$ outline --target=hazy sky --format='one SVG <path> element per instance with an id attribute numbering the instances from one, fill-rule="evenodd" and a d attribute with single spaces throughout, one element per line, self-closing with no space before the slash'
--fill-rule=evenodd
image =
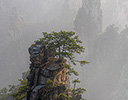
<path id="1" fill-rule="evenodd" d="M 28 49 L 33 42 L 42 36 L 42 32 L 47 31 L 47 32 L 64 30 L 69 31 L 74 30 L 74 22 L 79 10 L 82 6 L 82 0 L 4 0 L 0 0 L 0 88 L 5 87 L 11 84 L 18 84 L 18 79 L 22 77 L 22 72 L 29 70 L 29 58 Z M 90 100 L 125 100 L 128 96 L 126 92 L 128 90 L 127 86 L 128 78 L 127 71 L 128 61 L 127 63 L 128 58 L 127 49 L 128 51 L 127 44 L 128 40 L 127 35 L 128 31 L 127 27 L 124 26 L 128 24 L 128 0 L 101 0 L 101 3 L 102 16 L 100 16 L 104 18 L 96 18 L 99 14 L 97 10 L 92 6 L 95 6 L 94 2 L 100 1 L 100 0 L 83 0 L 88 2 L 90 8 L 82 10 L 89 13 L 79 15 L 79 20 L 78 26 L 84 29 L 87 22 L 86 23 L 84 19 L 88 16 L 83 15 L 91 14 L 96 16 L 91 16 L 92 20 L 91 19 L 87 20 L 90 26 L 91 25 L 94 23 L 102 22 L 103 32 L 98 34 L 93 38 L 93 42 L 90 47 L 92 52 L 87 58 L 87 59 L 91 60 L 91 64 L 87 65 L 83 68 L 79 70 L 80 74 L 81 81 L 81 85 L 87 89 L 86 97 Z M 87 31 L 87 35 L 77 33 L 83 40 L 84 44 L 89 36 L 86 36 L 92 34 Z M 98 25 L 96 25 L 97 27 L 91 28 L 91 26 L 86 30 L 94 31 L 95 32 Z M 78 58 L 85 58 L 84 54 Z M 92 39 L 90 36 L 88 40 Z M 120 95 L 117 97 L 116 99 L 116 95 Z M 120 99 L 122 95 L 123 99 Z M 81 26 L 79 24 L 82 23 Z M 109 24 L 116 24 L 112 25 Z"/>

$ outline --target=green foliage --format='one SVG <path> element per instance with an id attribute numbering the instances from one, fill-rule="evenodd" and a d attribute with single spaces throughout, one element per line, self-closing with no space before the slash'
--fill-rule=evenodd
<path id="1" fill-rule="evenodd" d="M 46 46 L 47 46 L 47 50 L 50 52 L 52 52 L 55 58 L 64 59 L 68 59 L 66 60 L 70 63 L 66 63 L 63 67 L 67 68 L 68 69 L 67 74 L 70 75 L 73 73 L 73 74 L 77 76 L 79 75 L 77 71 L 73 70 L 75 69 L 71 67 L 71 62 L 73 65 L 77 65 L 78 62 L 81 66 L 90 62 L 83 60 L 76 60 L 74 54 L 79 53 L 77 54 L 81 54 L 81 52 L 84 52 L 84 47 L 79 44 L 83 42 L 77 38 L 79 37 L 76 35 L 75 37 L 75 32 L 69 32 L 61 31 L 59 32 L 53 32 L 51 33 L 43 32 L 43 37 L 36 41 L 35 42 L 36 44 L 41 43 Z M 23 79 L 19 79 L 20 83 L 20 84 L 16 86 L 14 85 L 9 85 L 9 89 L 5 88 L 1 90 L 0 91 L 0 98 L 1 100 L 5 100 L 3 98 L 8 98 L 6 97 L 11 96 L 15 98 L 15 100 L 20 100 L 26 97 L 27 93 L 27 83 L 26 76 L 27 76 L 29 72 L 24 72 L 23 75 Z M 57 100 L 81 100 L 78 98 L 81 98 L 81 94 L 86 91 L 84 88 L 76 88 L 76 83 L 80 83 L 80 81 L 78 79 L 73 81 L 74 86 L 73 90 L 72 88 L 68 89 L 69 92 L 71 92 L 71 96 L 68 96 L 63 93 L 61 93 L 57 96 L 56 97 Z M 49 95 L 48 91 L 50 91 L 55 90 L 58 86 L 57 84 L 53 84 L 53 81 L 49 79 L 46 83 L 46 86 L 43 88 L 47 91 L 46 95 Z M 55 59 L 53 58 L 52 58 L 48 60 L 51 62 Z M 83 98 L 82 100 L 84 100 Z M 53 50 L 54 49 L 56 50 Z M 1 98 L 2 96 L 2 99 Z"/>
<path id="2" fill-rule="evenodd" d="M 74 68 L 70 68 L 68 72 L 67 70 L 67 74 L 71 76 L 71 72 L 72 73 L 77 76 L 79 75 L 77 71 L 74 70 Z"/>
<path id="3" fill-rule="evenodd" d="M 22 79 L 19 79 L 20 84 L 19 82 L 19 84 L 15 86 L 16 85 L 9 85 L 8 94 L 10 96 L 14 97 L 15 99 L 16 100 L 20 100 L 24 98 L 26 98 L 28 86 L 27 88 L 27 79 L 26 78 L 29 73 L 29 71 L 25 72 L 23 72 L 22 75 Z"/>
<path id="4" fill-rule="evenodd" d="M 57 98 L 55 99 L 60 100 L 71 100 L 69 96 L 65 95 L 64 93 L 61 93 L 55 97 Z"/>
<path id="5" fill-rule="evenodd" d="M 55 57 L 60 59 L 64 59 L 65 58 L 70 63 L 66 63 L 63 67 L 67 68 L 68 69 L 67 74 L 70 75 L 73 73 L 73 74 L 77 76 L 79 75 L 77 71 L 73 70 L 75 69 L 71 67 L 71 62 L 73 65 L 77 65 L 78 62 L 81 66 L 87 63 L 89 63 L 88 61 L 82 60 L 76 60 L 74 55 L 77 53 L 77 54 L 81 54 L 81 52 L 84 52 L 84 47 L 80 45 L 82 43 L 81 39 L 80 41 L 77 34 L 75 37 L 75 32 L 66 32 L 61 30 L 60 32 L 53 32 L 51 33 L 43 32 L 43 38 L 39 38 L 41 39 L 34 42 L 37 43 L 42 43 L 42 45 L 46 45 L 47 46 L 49 51 L 53 51 L 53 47 L 55 50 L 56 51 L 52 52 Z M 73 81 L 74 87 L 73 89 L 69 89 L 69 90 L 71 93 L 71 97 L 68 96 L 63 93 L 61 93 L 56 97 L 58 100 L 62 99 L 62 100 L 66 99 L 64 100 L 81 100 L 79 99 L 85 100 L 83 99 L 82 99 L 81 94 L 86 91 L 84 88 L 76 88 L 75 90 L 76 84 L 76 83 L 80 83 L 80 82 L 78 79 Z M 52 85 L 53 84 L 51 80 L 46 81 L 48 82 L 48 86 Z"/>
<path id="6" fill-rule="evenodd" d="M 20 82 L 21 83 L 16 86 L 14 85 L 9 85 L 9 88 L 4 88 L 0 90 L 0 100 L 6 100 L 11 96 L 15 98 L 15 100 L 20 100 L 26 97 L 27 91 L 27 82 L 26 78 L 22 78 L 24 79 L 19 79 Z"/>
<path id="7" fill-rule="evenodd" d="M 46 82 L 46 87 L 49 88 L 56 86 L 54 85 L 52 80 L 50 79 L 49 78 Z"/>
<path id="8" fill-rule="evenodd" d="M 19 79 L 20 83 L 20 85 L 15 89 L 16 90 L 11 93 L 10 92 L 10 96 L 12 96 L 16 99 L 14 100 L 20 100 L 26 97 L 27 91 L 28 86 L 27 88 L 27 82 L 26 78 L 22 78 L 24 79 Z M 12 87 L 11 86 L 11 88 L 12 88 Z"/>
<path id="9" fill-rule="evenodd" d="M 81 94 L 83 94 L 86 90 L 83 88 L 77 88 L 75 89 L 69 89 L 69 90 L 71 93 L 71 100 L 78 100 L 82 99 Z"/>
<path id="10" fill-rule="evenodd" d="M 48 48 L 51 52 L 54 47 L 56 49 L 55 52 L 53 52 L 56 57 L 61 58 L 59 59 L 65 58 L 69 59 L 68 62 L 69 60 L 75 65 L 76 65 L 76 61 L 74 55 L 76 53 L 81 54 L 79 53 L 84 52 L 84 47 L 79 45 L 81 44 L 79 43 L 82 43 L 82 41 L 78 39 L 78 35 L 75 36 L 75 32 L 69 31 L 71 32 L 66 32 L 61 30 L 60 32 L 54 32 L 54 31 L 51 33 L 43 32 L 43 38 L 38 39 L 40 40 L 35 41 L 35 43 L 41 42 L 43 46 L 44 45 L 48 45 Z M 83 64 L 87 63 L 87 61 L 82 61 L 82 63 Z M 80 63 L 81 61 L 77 61 Z"/>
<path id="11" fill-rule="evenodd" d="M 77 63 L 80 63 L 81 66 L 87 63 L 89 63 L 88 61 L 82 60 L 83 61 L 76 60 L 74 54 L 79 53 L 77 54 L 81 54 L 81 52 L 84 52 L 84 47 L 80 45 L 83 42 L 77 37 L 79 36 L 74 34 L 76 33 L 71 31 L 70 32 L 66 32 L 61 30 L 60 32 L 54 32 L 54 31 L 51 33 L 43 32 L 43 37 L 36 41 L 35 40 L 36 45 L 38 43 L 42 43 L 42 45 L 47 45 L 48 49 L 48 51 L 52 52 L 54 56 L 60 59 L 64 59 L 62 58 L 68 59 L 66 60 L 70 63 L 68 64 L 67 64 L 63 67 L 66 67 L 68 70 L 67 74 L 71 75 L 71 73 L 72 73 L 77 76 L 79 75 L 77 71 L 75 71 L 73 67 L 72 69 L 70 65 L 72 63 L 73 65 L 77 65 Z M 53 47 L 56 50 L 54 51 L 53 52 Z"/>
<path id="12" fill-rule="evenodd" d="M 77 79 L 76 79 L 71 82 L 73 83 L 79 83 L 81 82 Z"/>
<path id="13" fill-rule="evenodd" d="M 4 89 L 0 89 L 0 100 L 7 100 L 8 96 L 8 89 L 6 88 L 2 88 Z"/>
<path id="14" fill-rule="evenodd" d="M 82 94 L 87 90 L 83 88 L 76 88 L 76 83 L 80 83 L 81 82 L 77 79 L 76 79 L 71 82 L 74 84 L 74 88 L 69 88 L 68 90 L 71 94 L 71 95 L 70 99 L 73 100 L 86 100 L 82 98 Z"/>

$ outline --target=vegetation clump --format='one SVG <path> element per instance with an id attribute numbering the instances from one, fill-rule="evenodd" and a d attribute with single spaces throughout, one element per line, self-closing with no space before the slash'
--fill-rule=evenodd
<path id="1" fill-rule="evenodd" d="M 62 66 L 63 67 L 67 69 L 67 75 L 71 76 L 72 73 L 77 76 L 79 75 L 77 71 L 76 72 L 72 66 L 73 65 L 77 65 L 78 62 L 81 65 L 83 65 L 90 62 L 84 60 L 80 60 L 76 59 L 75 54 L 82 54 L 80 53 L 84 52 L 84 47 L 80 45 L 82 42 L 75 33 L 76 32 L 69 31 L 71 32 L 66 32 L 61 30 L 60 32 L 54 32 L 54 31 L 51 33 L 43 32 L 43 37 L 38 40 L 35 41 L 35 44 L 32 45 L 39 44 L 45 46 L 45 49 L 53 55 L 54 56 L 49 59 L 46 58 L 48 57 L 45 57 L 45 62 L 50 61 L 48 62 L 53 63 L 54 59 L 59 59 L 61 62 L 64 59 L 66 59 L 67 63 Z M 58 87 L 60 86 L 60 87 L 64 86 L 63 88 L 66 88 L 68 95 L 64 93 L 61 93 L 57 94 L 55 100 L 83 100 L 81 94 L 86 91 L 84 88 L 76 88 L 76 83 L 80 83 L 81 82 L 77 79 L 72 82 L 74 85 L 74 87 L 72 88 L 69 87 L 69 88 L 66 87 L 62 84 L 54 84 L 53 80 L 49 80 L 45 83 L 47 83 L 45 87 L 43 87 L 44 89 L 45 90 L 52 91 L 59 89 Z M 14 97 L 16 100 L 20 100 L 26 97 L 28 86 L 27 88 L 27 83 L 26 78 L 25 78 L 18 80 L 20 81 L 20 85 L 16 86 L 10 86 L 9 95 Z M 46 93 L 46 91 L 45 92 L 46 96 L 47 94 L 48 96 L 49 92 Z M 43 55 L 46 56 L 47 56 L 48 55 Z"/>

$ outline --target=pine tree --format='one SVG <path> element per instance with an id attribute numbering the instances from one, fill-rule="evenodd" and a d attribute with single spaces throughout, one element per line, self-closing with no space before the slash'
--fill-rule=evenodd
<path id="1" fill-rule="evenodd" d="M 53 32 L 51 33 L 43 32 L 43 37 L 38 40 L 35 41 L 35 44 L 40 44 L 46 46 L 48 51 L 54 55 L 54 58 L 50 60 L 52 61 L 55 57 L 56 60 L 56 58 L 60 60 L 65 59 L 68 61 L 63 67 L 67 68 L 68 71 L 67 72 L 68 75 L 71 75 L 72 73 L 77 76 L 79 75 L 77 71 L 74 70 L 74 68 L 72 68 L 71 63 L 74 65 L 77 65 L 77 63 L 81 63 L 79 64 L 82 65 L 88 63 L 90 63 L 84 60 L 79 60 L 75 59 L 75 58 L 74 54 L 78 53 L 79 54 L 82 52 L 84 52 L 84 47 L 79 44 L 82 43 L 82 42 L 75 33 L 76 32 L 69 32 L 61 31 L 59 32 Z M 80 83 L 80 81 L 78 80 L 73 80 L 74 88 L 67 89 L 70 93 L 71 91 L 71 97 L 67 95 L 63 94 L 65 93 L 60 93 L 60 94 L 56 96 L 56 100 L 82 100 L 80 99 L 85 100 L 83 99 L 82 99 L 81 94 L 85 91 L 87 91 L 83 88 L 76 88 L 76 83 Z M 18 87 L 10 86 L 10 95 L 14 97 L 16 100 L 20 100 L 26 97 L 27 91 L 27 83 L 26 78 L 22 78 L 24 79 L 19 79 L 20 83 L 20 85 Z M 53 82 L 52 80 L 48 80 L 46 86 L 44 88 L 45 90 L 49 90 L 51 91 L 56 89 L 58 85 L 57 84 L 53 84 Z M 27 75 L 22 74 L 25 76 Z"/>

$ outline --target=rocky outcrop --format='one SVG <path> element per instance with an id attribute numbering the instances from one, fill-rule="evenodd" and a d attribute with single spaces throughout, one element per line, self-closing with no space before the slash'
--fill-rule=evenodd
<path id="1" fill-rule="evenodd" d="M 39 43 L 38 45 L 38 43 L 33 45 L 29 48 L 30 60 L 31 61 L 30 68 L 30 73 L 28 77 L 27 76 L 28 82 L 28 87 L 27 100 L 57 100 L 56 97 L 59 93 L 62 93 L 67 94 L 66 90 L 67 86 L 67 73 L 66 75 L 67 69 L 63 67 L 65 65 L 66 61 L 65 59 L 61 59 L 55 58 L 51 52 L 52 51 L 48 52 L 48 47 L 43 45 Z M 53 85 L 57 84 L 57 86 L 48 86 L 49 82 L 48 84 L 49 81 L 53 81 Z"/>

